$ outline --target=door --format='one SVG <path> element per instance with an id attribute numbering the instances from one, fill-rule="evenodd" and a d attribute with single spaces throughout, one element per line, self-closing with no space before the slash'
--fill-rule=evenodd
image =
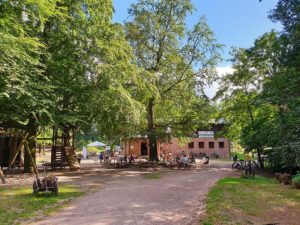
<path id="1" fill-rule="evenodd" d="M 141 155 L 148 155 L 147 143 L 141 143 Z"/>

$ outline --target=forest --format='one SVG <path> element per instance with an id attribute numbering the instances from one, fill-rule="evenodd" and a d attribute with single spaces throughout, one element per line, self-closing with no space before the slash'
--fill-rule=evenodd
<path id="1" fill-rule="evenodd" d="M 215 65 L 222 60 L 221 53 L 223 47 L 214 36 L 205 19 L 201 18 L 193 27 L 187 27 L 185 21 L 187 16 L 195 11 L 190 0 L 164 1 L 140 0 L 129 8 L 129 19 L 123 24 L 113 22 L 114 7 L 111 0 L 34 0 L 10 1 L 0 0 L 0 129 L 19 135 L 30 153 L 35 154 L 37 137 L 54 127 L 61 128 L 65 134 L 75 130 L 77 137 L 94 136 L 115 144 L 122 140 L 135 135 L 147 135 L 150 142 L 150 160 L 158 160 L 156 140 L 190 136 L 201 126 L 207 126 L 211 120 L 223 119 L 226 123 L 226 131 L 224 135 L 242 146 L 245 151 L 256 153 L 262 168 L 266 159 L 271 167 L 277 171 L 297 172 L 300 164 L 300 0 L 279 0 L 275 9 L 269 13 L 269 20 L 283 24 L 283 31 L 270 31 L 258 37 L 250 48 L 244 49 L 237 46 L 231 51 L 233 72 L 224 76 L 218 76 Z M 221 87 L 212 100 L 204 94 L 204 87 L 214 81 L 221 82 Z M 25 170 L 30 171 L 32 163 L 25 152 Z"/>

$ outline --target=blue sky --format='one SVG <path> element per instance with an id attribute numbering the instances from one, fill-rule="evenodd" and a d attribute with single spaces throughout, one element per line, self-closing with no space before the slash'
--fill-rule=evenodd
<path id="1" fill-rule="evenodd" d="M 197 22 L 200 16 L 205 16 L 210 27 L 213 30 L 218 41 L 226 46 L 223 53 L 223 57 L 225 60 L 219 66 L 231 65 L 226 60 L 230 58 L 229 52 L 232 46 L 239 47 L 249 47 L 253 44 L 254 40 L 264 33 L 269 31 L 272 29 L 281 30 L 281 25 L 272 22 L 267 18 L 268 12 L 276 6 L 277 0 L 264 0 L 260 3 L 259 0 L 192 0 L 196 10 L 193 15 L 187 18 L 187 25 L 191 27 Z M 132 3 L 138 2 L 136 0 L 113 0 L 115 9 L 114 22 L 122 22 L 128 18 L 128 9 Z"/>
<path id="2" fill-rule="evenodd" d="M 254 40 L 266 32 L 273 30 L 281 31 L 281 25 L 277 23 L 274 23 L 267 18 L 269 11 L 275 8 L 278 1 L 276 0 L 264 0 L 260 3 L 259 0 L 192 0 L 196 10 L 193 15 L 188 17 L 186 22 L 189 27 L 191 27 L 198 21 L 201 16 L 205 16 L 208 24 L 213 31 L 218 42 L 225 45 L 222 55 L 225 61 L 219 63 L 217 68 L 219 75 L 232 71 L 229 60 L 231 47 L 240 47 L 247 48 L 253 45 Z M 114 21 L 121 23 L 128 18 L 128 9 L 132 3 L 139 1 L 137 0 L 113 0 L 115 10 Z M 205 91 L 209 97 L 213 97 L 219 85 L 215 83 L 210 87 L 206 87 Z"/>

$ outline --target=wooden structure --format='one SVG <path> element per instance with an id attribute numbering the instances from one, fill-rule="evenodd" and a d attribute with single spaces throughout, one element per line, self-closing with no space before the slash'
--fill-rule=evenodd
<path id="1" fill-rule="evenodd" d="M 15 135 L 7 133 L 2 133 L 0 137 L 0 166 L 3 167 L 10 167 L 14 168 L 15 167 L 19 167 L 20 169 L 21 157 L 21 152 L 20 152 L 18 147 L 20 146 L 21 142 L 21 138 Z"/>
<path id="2" fill-rule="evenodd" d="M 17 167 L 20 169 L 23 165 L 22 160 L 22 153 L 25 159 L 26 145 L 28 151 L 28 133 L 23 130 L 15 129 L 5 129 L 0 127 L 0 177 L 3 181 L 4 177 L 2 171 L 2 167 L 6 167 L 8 170 L 12 168 Z M 80 168 L 75 152 L 74 141 L 75 133 L 73 129 L 63 129 L 53 128 L 53 134 L 51 138 L 47 137 L 43 138 L 37 138 L 37 140 L 52 140 L 51 155 L 51 160 L 48 164 L 52 169 L 61 168 L 67 166 L 71 169 L 76 169 Z M 37 172 L 36 164 L 34 156 L 31 160 L 34 167 Z"/>
<path id="3" fill-rule="evenodd" d="M 69 166 L 71 170 L 72 169 L 77 169 L 80 167 L 76 156 L 74 144 L 75 138 L 75 134 L 74 130 L 71 130 L 71 135 L 69 129 L 67 132 L 61 129 L 53 128 L 52 146 L 51 151 L 51 164 L 50 164 L 52 169 L 60 168 L 64 168 L 65 166 Z"/>

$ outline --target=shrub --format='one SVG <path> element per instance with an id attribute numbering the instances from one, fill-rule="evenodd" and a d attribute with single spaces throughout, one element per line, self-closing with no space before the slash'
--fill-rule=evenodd
<path id="1" fill-rule="evenodd" d="M 292 181 L 294 185 L 296 188 L 300 188 L 300 173 L 297 174 L 297 175 L 293 177 Z"/>

